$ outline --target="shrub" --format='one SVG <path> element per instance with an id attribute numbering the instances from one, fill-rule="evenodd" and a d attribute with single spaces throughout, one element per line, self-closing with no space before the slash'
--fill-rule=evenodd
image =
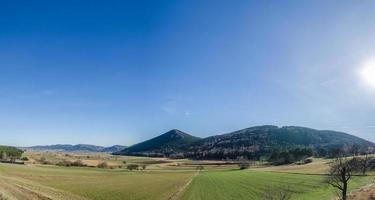
<path id="1" fill-rule="evenodd" d="M 22 157 L 21 160 L 26 161 L 30 160 L 26 157 Z"/>
<path id="2" fill-rule="evenodd" d="M 55 164 L 58 166 L 70 167 L 71 166 L 71 162 L 69 161 L 64 161 L 66 160 L 62 161 L 61 161 Z"/>
<path id="3" fill-rule="evenodd" d="M 246 161 L 243 161 L 238 164 L 240 169 L 241 170 L 248 169 L 250 167 L 250 163 Z"/>
<path id="4" fill-rule="evenodd" d="M 70 166 L 81 167 L 86 167 L 88 166 L 81 161 L 82 160 L 77 160 L 73 162 L 71 161 L 66 160 L 59 162 L 55 165 L 59 166 L 72 167 Z"/>
<path id="5" fill-rule="evenodd" d="M 140 167 L 136 164 L 129 164 L 128 166 L 127 164 L 127 169 L 131 171 L 134 170 L 136 170 Z"/>
<path id="6" fill-rule="evenodd" d="M 98 164 L 97 167 L 100 168 L 108 168 L 108 163 L 106 162 L 102 162 Z"/>
<path id="7" fill-rule="evenodd" d="M 45 157 L 41 157 L 40 160 L 41 164 L 42 163 L 46 162 L 46 158 Z"/>
<path id="8" fill-rule="evenodd" d="M 310 158 L 304 160 L 304 164 L 312 163 L 314 161 Z"/>
<path id="9" fill-rule="evenodd" d="M 71 166 L 84 167 L 88 165 L 84 164 L 81 160 L 77 160 L 73 162 L 72 161 Z"/>
<path id="10" fill-rule="evenodd" d="M 40 161 L 41 164 L 45 165 L 52 164 L 52 163 L 48 161 L 45 157 L 41 157 L 39 161 Z"/>

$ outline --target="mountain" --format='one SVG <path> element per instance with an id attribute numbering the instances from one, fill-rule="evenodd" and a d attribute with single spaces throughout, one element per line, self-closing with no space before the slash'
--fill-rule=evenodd
<path id="1" fill-rule="evenodd" d="M 121 151 L 114 154 L 127 155 L 150 156 L 168 156 L 177 152 L 181 152 L 189 147 L 193 143 L 200 140 L 200 138 L 192 136 L 179 130 L 173 129 L 161 135 L 151 139 L 134 145 L 124 149 Z"/>
<path id="2" fill-rule="evenodd" d="M 195 159 L 235 159 L 240 156 L 252 159 L 259 159 L 265 156 L 269 156 L 274 152 L 280 152 L 298 148 L 307 148 L 324 156 L 335 149 L 342 148 L 356 147 L 359 150 L 366 150 L 370 147 L 375 147 L 374 143 L 365 140 L 349 134 L 335 131 L 321 130 L 317 130 L 309 128 L 292 126 L 280 127 L 268 125 L 264 126 L 258 126 L 244 129 L 225 134 L 213 136 L 202 139 L 192 136 L 177 130 L 172 130 L 164 134 L 147 141 L 137 144 L 116 153 L 126 155 L 180 157 L 185 157 Z"/>
<path id="3" fill-rule="evenodd" d="M 101 151 L 102 152 L 108 152 L 112 153 L 114 152 L 118 152 L 126 148 L 126 146 L 120 145 L 114 145 L 112 146 L 103 148 Z"/>
<path id="4" fill-rule="evenodd" d="M 27 150 L 44 151 L 62 151 L 71 152 L 78 151 L 97 152 L 110 152 L 110 153 L 119 151 L 125 148 L 125 146 L 117 145 L 112 146 L 108 147 L 96 146 L 97 145 L 81 144 L 74 145 L 66 144 L 58 144 L 54 145 L 47 145 L 43 146 L 43 145 L 27 147 L 23 148 L 23 149 Z"/>
<path id="5" fill-rule="evenodd" d="M 235 158 L 239 155 L 250 158 L 254 158 L 258 159 L 265 155 L 269 155 L 273 152 L 278 151 L 278 152 L 296 148 L 310 148 L 316 151 L 324 150 L 326 152 L 332 149 L 355 147 L 359 150 L 366 150 L 370 147 L 374 147 L 374 143 L 365 140 L 355 136 L 346 133 L 326 130 L 317 130 L 309 128 L 292 126 L 280 127 L 267 125 L 248 128 L 226 134 L 209 137 L 201 140 L 190 146 L 188 150 L 184 152 L 185 156 L 200 159 L 212 159 Z"/>

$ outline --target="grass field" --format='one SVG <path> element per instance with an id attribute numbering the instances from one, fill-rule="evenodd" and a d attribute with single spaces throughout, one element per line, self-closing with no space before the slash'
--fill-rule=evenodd
<path id="1" fill-rule="evenodd" d="M 226 170 L 224 171 L 209 171 L 201 173 L 196 177 L 195 177 L 190 186 L 182 196 L 182 200 L 219 200 L 234 199 L 238 200 L 247 199 L 264 199 L 268 192 L 273 191 L 273 192 L 290 190 L 293 194 L 292 199 L 304 200 L 329 199 L 335 195 L 335 192 L 323 182 L 325 176 L 317 175 L 309 175 L 293 174 L 274 172 L 265 172 L 250 170 Z M 369 176 L 364 178 L 356 178 L 351 186 L 351 190 L 360 186 L 366 185 L 371 179 Z"/>
<path id="2" fill-rule="evenodd" d="M 122 166 L 124 160 L 129 163 L 147 164 L 147 170 L 129 171 L 124 168 L 102 169 L 91 167 L 63 167 L 51 165 L 32 164 L 22 165 L 0 164 L 0 193 L 11 199 L 43 199 L 102 200 L 106 199 L 117 200 L 123 199 L 136 200 L 146 199 L 155 200 L 178 200 L 193 200 L 264 199 L 265 195 L 271 191 L 275 192 L 288 190 L 293 193 L 292 199 L 305 200 L 315 199 L 328 200 L 335 196 L 335 192 L 323 182 L 329 161 L 325 160 L 316 160 L 312 163 L 305 165 L 292 165 L 272 167 L 258 166 L 248 170 L 238 170 L 236 165 L 219 161 L 206 161 L 172 160 L 136 157 L 115 157 L 103 154 L 88 155 L 73 154 L 67 155 L 48 153 L 38 153 L 29 157 L 42 156 L 53 161 L 64 159 L 85 159 L 93 162 L 106 161 Z M 350 187 L 351 190 L 363 186 L 373 181 L 373 176 L 355 178 Z M 195 171 L 196 166 L 204 166 L 204 170 L 199 172 Z"/>
<path id="3" fill-rule="evenodd" d="M 71 194 L 90 199 L 111 199 L 115 200 L 130 199 L 167 199 L 171 196 L 188 182 L 195 172 L 165 172 L 161 171 L 143 172 L 131 172 L 123 170 L 113 170 L 90 168 L 43 167 L 39 166 L 34 167 L 14 165 L 0 164 L 0 175 L 2 180 L 9 180 L 7 183 L 8 187 L 18 188 L 18 183 L 22 184 L 27 191 L 30 185 L 37 185 L 41 187 L 38 191 L 30 190 L 35 193 L 42 191 L 40 195 L 48 197 L 57 198 L 54 194 L 56 188 L 62 195 Z"/>

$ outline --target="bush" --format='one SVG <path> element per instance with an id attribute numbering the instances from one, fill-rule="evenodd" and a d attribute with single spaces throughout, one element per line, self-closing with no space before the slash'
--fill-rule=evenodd
<path id="1" fill-rule="evenodd" d="M 313 161 L 313 159 L 309 158 L 304 160 L 304 164 L 312 163 Z"/>
<path id="2" fill-rule="evenodd" d="M 42 163 L 46 162 L 46 158 L 45 157 L 41 157 L 39 161 Z"/>
<path id="3" fill-rule="evenodd" d="M 136 164 L 129 164 L 128 166 L 127 164 L 127 169 L 131 171 L 134 170 L 136 170 L 140 167 Z"/>
<path id="4" fill-rule="evenodd" d="M 41 157 L 39 161 L 41 164 L 45 165 L 54 164 L 52 163 L 45 158 L 46 157 Z"/>
<path id="5" fill-rule="evenodd" d="M 26 161 L 30 160 L 26 157 L 22 157 L 21 160 Z"/>
<path id="6" fill-rule="evenodd" d="M 313 161 L 311 158 L 307 158 L 309 159 L 305 159 L 297 162 L 294 164 L 300 165 L 304 165 L 310 163 L 314 162 Z"/>
<path id="7" fill-rule="evenodd" d="M 71 162 L 69 161 L 61 161 L 55 164 L 58 166 L 70 167 L 71 166 Z"/>
<path id="8" fill-rule="evenodd" d="M 102 162 L 98 164 L 97 167 L 100 168 L 108 168 L 108 163 L 106 162 Z"/>
<path id="9" fill-rule="evenodd" d="M 75 160 L 77 161 L 72 162 L 71 166 L 84 167 L 88 165 L 84 164 L 81 160 Z"/>
<path id="10" fill-rule="evenodd" d="M 59 162 L 55 165 L 59 166 L 72 167 L 70 166 L 81 167 L 86 167 L 88 166 L 81 161 L 82 160 L 77 160 L 73 162 L 71 161 L 64 160 L 64 161 Z"/>
<path id="11" fill-rule="evenodd" d="M 248 169 L 250 167 L 250 163 L 245 161 L 243 161 L 238 164 L 240 169 L 241 170 Z"/>

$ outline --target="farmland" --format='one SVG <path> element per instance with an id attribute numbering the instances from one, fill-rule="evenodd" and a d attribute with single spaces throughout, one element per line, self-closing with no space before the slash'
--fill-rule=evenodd
<path id="1" fill-rule="evenodd" d="M 274 192 L 286 190 L 292 192 L 292 199 L 330 199 L 335 196 L 335 192 L 328 185 L 323 183 L 329 160 L 319 159 L 309 164 L 303 165 L 294 165 L 271 167 L 258 164 L 247 170 L 238 170 L 237 164 L 221 161 L 193 161 L 185 159 L 177 160 L 161 158 L 133 157 L 125 156 L 114 156 L 107 154 L 90 154 L 80 153 L 72 154 L 40 152 L 28 152 L 29 161 L 24 165 L 0 164 L 0 193 L 8 199 L 73 199 L 83 200 L 92 199 L 98 200 L 111 199 L 115 200 L 126 199 L 134 200 L 147 199 L 155 199 L 208 200 L 213 199 L 217 200 L 226 199 L 263 199 Z M 65 159 L 83 159 L 83 163 L 93 164 L 105 161 L 109 163 L 110 168 L 101 169 L 88 165 L 88 167 L 68 167 L 56 166 L 52 164 Z M 364 186 L 373 181 L 371 176 L 355 178 L 350 186 L 350 190 Z M 147 164 L 146 170 L 138 170 L 130 171 L 125 168 L 130 164 Z M 38 162 L 42 156 L 51 164 L 42 164 Z M 203 170 L 197 171 L 196 166 L 204 166 Z"/>
<path id="2" fill-rule="evenodd" d="M 12 166 L 4 164 L 0 166 L 1 180 L 1 184 L 6 186 L 12 190 L 10 195 L 16 198 L 23 199 L 22 193 L 25 191 L 31 194 L 35 193 L 42 197 L 41 199 L 47 198 L 58 199 L 66 199 L 61 196 L 69 196 L 69 199 L 124 199 L 126 196 L 126 199 L 166 199 L 173 195 L 177 190 L 189 181 L 194 172 L 163 172 L 159 171 L 153 172 L 131 172 L 119 170 L 115 170 L 83 168 L 74 168 L 42 166 L 33 167 L 27 166 Z M 22 189 L 19 193 L 13 191 Z"/>
<path id="3" fill-rule="evenodd" d="M 315 199 L 329 199 L 335 195 L 333 190 L 323 183 L 324 176 L 314 175 L 309 175 L 293 174 L 273 172 L 264 172 L 249 170 L 239 171 L 241 170 L 228 170 L 224 171 L 208 171 L 202 173 L 194 179 L 187 191 L 183 194 L 182 199 L 185 200 L 196 200 L 213 199 L 217 200 L 234 199 L 265 199 L 267 195 L 271 195 L 276 192 L 289 191 L 293 194 L 292 199 L 314 200 Z M 356 188 L 367 183 L 371 180 L 368 178 L 361 178 L 354 181 L 351 187 Z"/>

